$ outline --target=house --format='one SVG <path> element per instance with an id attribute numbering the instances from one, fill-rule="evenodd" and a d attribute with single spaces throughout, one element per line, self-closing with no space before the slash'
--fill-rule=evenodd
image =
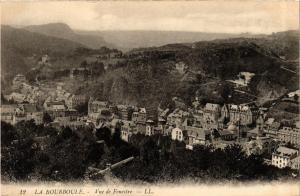
<path id="1" fill-rule="evenodd" d="M 171 126 L 180 125 L 184 122 L 184 120 L 191 114 L 188 112 L 184 111 L 177 108 L 173 112 L 168 115 L 167 120 L 167 125 Z"/>
<path id="2" fill-rule="evenodd" d="M 298 155 L 298 150 L 293 149 L 281 146 L 276 150 L 276 152 L 272 154 L 272 165 L 273 165 L 279 168 L 290 167 L 291 167 L 291 160 L 297 157 Z"/>
<path id="3" fill-rule="evenodd" d="M 178 109 L 186 110 L 187 108 L 187 107 L 183 100 L 177 97 L 173 97 L 172 100 L 174 102 L 175 106 L 175 108 L 180 108 Z"/>
<path id="4" fill-rule="evenodd" d="M 174 128 L 173 127 L 171 134 L 171 138 L 172 140 L 183 141 L 185 140 L 187 135 L 186 132 L 178 127 Z"/>
<path id="5" fill-rule="evenodd" d="M 39 110 L 35 104 L 24 104 L 20 106 L 24 112 L 26 116 L 26 120 L 34 120 L 36 124 L 42 124 L 43 122 L 43 111 Z"/>
<path id="6" fill-rule="evenodd" d="M 264 130 L 265 128 L 264 123 L 265 123 L 262 115 L 261 115 L 257 118 L 256 123 L 256 127 L 253 129 L 249 131 L 248 132 L 249 136 L 256 137 L 262 137 L 262 136 L 266 134 L 264 134 L 265 130 Z"/>
<path id="7" fill-rule="evenodd" d="M 14 78 L 12 82 L 13 86 L 12 85 L 13 89 L 17 89 L 21 87 L 22 83 L 26 83 L 27 81 L 25 76 L 21 74 L 17 74 Z"/>
<path id="8" fill-rule="evenodd" d="M 187 68 L 188 68 L 184 62 L 179 62 L 175 64 L 175 67 L 177 71 L 181 74 L 184 74 L 186 72 Z"/>
<path id="9" fill-rule="evenodd" d="M 277 138 L 281 141 L 286 143 L 290 142 L 289 143 L 297 145 L 300 145 L 300 129 L 297 127 L 293 128 L 291 127 L 287 127 L 285 126 L 278 130 L 277 134 Z"/>
<path id="10" fill-rule="evenodd" d="M 146 131 L 145 135 L 146 135 L 150 136 L 155 134 L 154 125 L 154 121 L 153 121 L 149 119 L 149 120 L 146 121 Z"/>
<path id="11" fill-rule="evenodd" d="M 199 128 L 203 127 L 202 123 L 203 125 L 204 113 L 203 111 L 198 109 L 199 110 L 195 110 L 192 115 L 193 117 L 193 126 L 196 127 L 201 127 Z"/>
<path id="12" fill-rule="evenodd" d="M 25 95 L 20 93 L 13 92 L 9 95 L 5 96 L 5 97 L 8 101 L 12 101 L 18 103 L 23 103 L 25 101 L 26 97 Z"/>
<path id="13" fill-rule="evenodd" d="M 46 111 L 61 111 L 66 110 L 66 106 L 64 102 L 62 101 L 45 101 L 44 105 L 43 105 Z"/>
<path id="14" fill-rule="evenodd" d="M 167 135 L 166 130 L 166 120 L 165 119 L 160 117 L 158 120 L 158 124 L 157 129 L 161 134 L 166 135 Z"/>
<path id="15" fill-rule="evenodd" d="M 253 154 L 267 154 L 271 155 L 275 150 L 277 147 L 277 142 L 275 142 L 272 138 L 268 137 L 258 137 L 250 141 L 245 143 L 244 147 L 246 152 L 248 155 Z"/>
<path id="16" fill-rule="evenodd" d="M 208 129 L 218 129 L 219 127 L 218 123 L 219 125 L 218 119 L 220 118 L 221 114 L 221 108 L 219 104 L 207 103 L 204 108 L 203 113 L 203 119 L 202 124 L 203 128 Z"/>
<path id="17" fill-rule="evenodd" d="M 72 121 L 76 121 L 79 116 L 77 110 L 72 109 L 68 110 L 70 109 L 66 109 L 64 110 L 51 110 L 47 111 L 50 116 L 54 119 L 57 119 L 58 118 L 67 120 Z"/>
<path id="18" fill-rule="evenodd" d="M 28 83 L 23 82 L 21 85 L 21 89 L 20 90 L 22 94 L 29 94 L 38 93 L 39 89 L 38 87 L 27 84 Z"/>
<path id="19" fill-rule="evenodd" d="M 79 68 L 72 68 L 70 71 L 70 78 L 73 79 L 84 79 L 91 76 L 91 70 L 87 68 L 77 67 Z"/>
<path id="20" fill-rule="evenodd" d="M 51 126 L 58 128 L 63 127 L 68 127 L 72 129 L 73 130 L 74 130 L 88 126 L 90 125 L 82 121 L 71 121 L 67 120 L 64 118 L 57 118 L 53 121 L 55 122 L 50 122 Z"/>
<path id="21" fill-rule="evenodd" d="M 132 120 L 137 126 L 137 130 L 142 133 L 145 133 L 146 131 L 146 123 L 147 113 L 145 108 L 139 108 L 138 111 L 133 112 L 132 115 Z"/>
<path id="22" fill-rule="evenodd" d="M 28 120 L 26 118 L 26 114 L 23 108 L 18 105 L 18 106 L 15 110 L 13 121 L 13 124 L 17 124 L 19 122 Z"/>
<path id="23" fill-rule="evenodd" d="M 167 116 L 169 113 L 169 108 L 166 109 L 160 112 L 159 117 L 162 118 L 167 118 Z"/>
<path id="24" fill-rule="evenodd" d="M 8 123 L 13 124 L 15 111 L 17 107 L 17 105 L 1 105 L 1 121 L 7 122 Z"/>
<path id="25" fill-rule="evenodd" d="M 221 139 L 227 141 L 231 141 L 236 139 L 236 134 L 233 132 L 229 130 L 228 130 L 224 129 L 226 130 L 221 130 L 219 131 L 220 137 Z"/>
<path id="26" fill-rule="evenodd" d="M 204 130 L 206 129 L 190 126 L 184 126 L 183 129 L 184 130 L 186 131 L 188 138 L 187 146 L 188 145 L 190 145 L 191 146 L 195 144 L 205 144 L 209 143 L 209 142 L 211 138 L 211 134 L 209 130 Z"/>
<path id="27" fill-rule="evenodd" d="M 280 123 L 275 121 L 275 119 L 273 118 L 268 118 L 265 122 L 264 124 L 265 126 L 264 132 L 265 130 L 266 136 L 268 136 L 273 138 L 277 138 L 278 131 L 280 127 Z"/>
<path id="28" fill-rule="evenodd" d="M 91 98 L 88 103 L 88 114 L 90 115 L 92 113 L 100 113 L 102 110 L 107 109 L 105 110 L 109 109 L 109 103 L 106 101 L 102 101 L 94 100 Z"/>
<path id="29" fill-rule="evenodd" d="M 129 121 L 130 119 L 131 121 L 133 110 L 134 109 L 130 106 L 124 105 L 117 105 L 118 115 L 120 119 Z"/>
<path id="30" fill-rule="evenodd" d="M 127 142 L 128 142 L 130 138 L 136 131 L 136 126 L 134 122 L 130 121 L 123 120 L 119 122 L 121 122 L 121 139 Z"/>
<path id="31" fill-rule="evenodd" d="M 88 102 L 88 97 L 85 95 L 72 95 L 70 99 L 70 108 L 74 108 L 73 109 L 77 107 L 78 106 L 85 104 Z"/>
<path id="32" fill-rule="evenodd" d="M 240 125 L 249 125 L 253 124 L 256 120 L 258 116 L 259 112 L 258 108 L 254 105 L 240 105 L 230 104 L 226 105 L 226 103 L 222 108 L 221 113 L 222 111 L 222 116 L 229 119 L 232 122 L 240 122 Z"/>
<path id="33" fill-rule="evenodd" d="M 291 160 L 291 168 L 296 170 L 300 170 L 300 156 L 297 156 L 297 157 Z"/>

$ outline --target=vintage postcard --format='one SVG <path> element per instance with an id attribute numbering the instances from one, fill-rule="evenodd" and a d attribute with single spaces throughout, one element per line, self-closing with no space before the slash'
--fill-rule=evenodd
<path id="1" fill-rule="evenodd" d="M 268 1 L 230 1 L 213 0 L 209 1 L 3 1 L 1 5 L 1 196 L 45 196 L 49 195 L 120 196 L 194 195 L 235 196 L 300 196 L 300 130 L 299 107 L 300 96 L 299 81 L 299 1 L 286 0 Z"/>

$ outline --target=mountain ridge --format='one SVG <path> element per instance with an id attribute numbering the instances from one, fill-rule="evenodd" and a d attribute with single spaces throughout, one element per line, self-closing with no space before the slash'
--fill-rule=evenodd
<path id="1" fill-rule="evenodd" d="M 49 23 L 49 24 L 25 26 L 23 29 L 33 32 L 42 34 L 55 37 L 66 39 L 72 41 L 77 42 L 90 48 L 96 49 L 104 46 L 109 47 L 113 47 L 113 45 L 109 43 L 106 42 L 101 36 L 95 35 L 81 35 L 72 30 L 67 24 L 63 23 Z"/>

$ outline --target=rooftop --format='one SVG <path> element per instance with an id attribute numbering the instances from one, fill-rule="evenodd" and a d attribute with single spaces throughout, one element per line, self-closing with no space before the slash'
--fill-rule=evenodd
<path id="1" fill-rule="evenodd" d="M 282 146 L 280 146 L 276 151 L 279 155 L 284 156 L 291 156 L 295 154 L 298 154 L 298 150 L 293 149 Z"/>

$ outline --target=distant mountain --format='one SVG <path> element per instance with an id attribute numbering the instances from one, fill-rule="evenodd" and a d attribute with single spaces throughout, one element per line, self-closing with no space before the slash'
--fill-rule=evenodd
<path id="1" fill-rule="evenodd" d="M 158 46 L 162 46 L 167 44 L 176 43 L 188 43 L 200 41 L 208 41 L 216 39 L 224 39 L 238 37 L 260 37 L 265 35 L 255 35 L 247 33 L 243 34 L 238 34 L 216 33 L 193 32 L 175 31 L 75 31 L 78 33 L 84 35 L 97 35 L 103 37 L 105 41 L 114 44 L 118 49 L 129 50 L 135 48 L 140 48 Z"/>
<path id="2" fill-rule="evenodd" d="M 29 31 L 38 33 L 50 36 L 61 38 L 72 41 L 80 43 L 85 46 L 91 48 L 97 49 L 104 46 L 109 47 L 113 47 L 113 46 L 104 40 L 101 36 L 97 35 L 85 35 L 79 34 L 73 31 L 67 24 L 61 23 L 51 23 L 49 24 L 28 26 L 24 27 L 24 29 Z"/>
<path id="3" fill-rule="evenodd" d="M 83 47 L 81 44 L 64 39 L 53 37 L 27 31 L 23 29 L 17 29 L 9 26 L 3 25 L 1 27 L 1 82 L 9 81 L 12 77 L 18 73 L 24 73 L 34 66 L 29 59 L 34 56 L 38 58 L 42 55 L 47 54 L 53 57 L 62 58 L 65 56 L 70 55 L 68 54 L 76 49 L 76 48 Z"/>

